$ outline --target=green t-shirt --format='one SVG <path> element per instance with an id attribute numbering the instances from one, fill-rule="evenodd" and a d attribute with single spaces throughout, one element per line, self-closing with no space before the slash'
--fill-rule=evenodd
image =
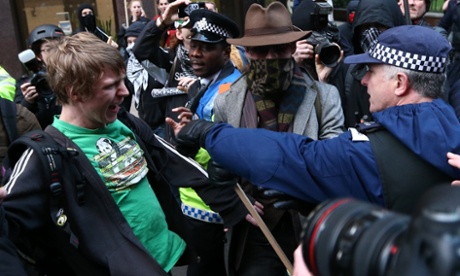
<path id="1" fill-rule="evenodd" d="M 105 183 L 113 198 L 136 236 L 163 268 L 167 272 L 173 267 L 184 251 L 186 246 L 184 241 L 176 234 L 168 229 L 164 213 L 146 177 L 148 171 L 146 159 L 131 130 L 118 120 L 103 128 L 95 129 L 88 129 L 69 124 L 55 117 L 53 125 L 81 148 Z"/>

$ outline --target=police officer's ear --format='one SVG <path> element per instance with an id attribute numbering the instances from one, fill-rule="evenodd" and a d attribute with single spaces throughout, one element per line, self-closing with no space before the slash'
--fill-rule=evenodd
<path id="1" fill-rule="evenodd" d="M 230 57 L 231 53 L 231 45 L 225 42 L 221 44 L 221 48 L 222 47 L 224 52 L 226 56 Z"/>
<path id="2" fill-rule="evenodd" d="M 394 93 L 396 96 L 401 97 L 405 96 L 406 94 L 410 92 L 411 88 L 410 79 L 409 81 L 408 75 L 402 72 L 398 72 L 394 77 L 395 84 L 395 88 Z"/>

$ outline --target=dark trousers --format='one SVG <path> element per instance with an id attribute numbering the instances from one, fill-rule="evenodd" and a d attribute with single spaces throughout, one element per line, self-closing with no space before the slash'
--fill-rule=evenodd
<path id="1" fill-rule="evenodd" d="M 287 275 L 287 270 L 286 268 L 260 229 L 256 227 L 250 227 L 245 245 L 241 263 L 236 275 L 241 276 L 257 276 L 261 275 L 266 276 L 280 276 Z M 286 213 L 272 232 L 273 235 L 286 255 L 286 256 L 292 263 L 293 259 L 293 252 L 297 245 L 294 231 L 290 215 Z"/>
<path id="2" fill-rule="evenodd" d="M 224 247 L 226 240 L 225 232 L 223 230 L 223 225 L 219 224 L 209 223 L 194 219 L 186 216 L 187 222 L 187 244 L 195 251 L 196 255 L 193 261 L 188 265 L 187 274 L 189 276 L 227 276 L 226 272 L 224 254 Z"/>

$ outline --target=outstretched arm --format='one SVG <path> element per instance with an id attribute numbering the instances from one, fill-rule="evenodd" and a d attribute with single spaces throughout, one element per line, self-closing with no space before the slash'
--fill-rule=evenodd
<path id="1" fill-rule="evenodd" d="M 254 184 L 265 188 L 274 189 L 310 203 L 318 203 L 330 198 L 341 196 L 351 196 L 383 205 L 383 198 L 379 174 L 369 142 L 356 142 L 352 140 L 351 133 L 347 132 L 335 138 L 319 141 L 315 141 L 307 137 L 290 133 L 282 133 L 259 129 L 234 128 L 228 124 L 220 123 L 213 123 L 201 120 L 195 120 L 183 126 L 177 136 L 177 143 L 186 146 L 197 146 L 204 147 L 215 161 L 231 172 L 247 179 Z"/>

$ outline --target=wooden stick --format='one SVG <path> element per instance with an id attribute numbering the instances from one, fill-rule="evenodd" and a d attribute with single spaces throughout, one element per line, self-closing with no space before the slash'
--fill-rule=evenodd
<path id="1" fill-rule="evenodd" d="M 125 16 L 126 24 L 126 28 L 128 28 L 130 24 L 129 23 L 128 9 L 127 5 L 127 1 L 125 0 L 124 0 L 124 4 Z"/>
<path id="2" fill-rule="evenodd" d="M 255 209 L 247 196 L 239 184 L 235 184 L 235 191 L 246 207 L 251 215 L 255 220 L 272 247 L 285 266 L 291 276 L 293 272 L 293 267 L 289 260 L 286 256 L 268 228 L 263 220 Z"/>

